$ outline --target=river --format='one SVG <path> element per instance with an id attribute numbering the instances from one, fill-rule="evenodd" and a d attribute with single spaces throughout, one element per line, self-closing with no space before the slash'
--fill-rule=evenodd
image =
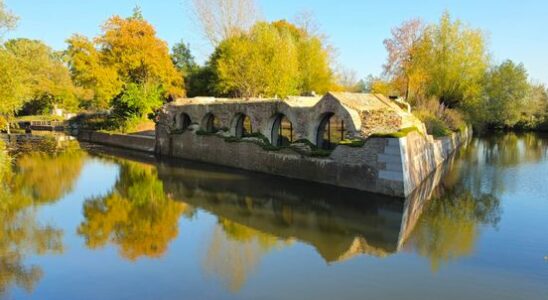
<path id="1" fill-rule="evenodd" d="M 548 136 L 530 133 L 525 134 L 507 133 L 474 139 L 408 199 L 400 199 L 184 161 L 158 160 L 152 156 L 77 142 L 61 135 L 23 141 L 0 154 L 0 299 L 548 299 Z"/>

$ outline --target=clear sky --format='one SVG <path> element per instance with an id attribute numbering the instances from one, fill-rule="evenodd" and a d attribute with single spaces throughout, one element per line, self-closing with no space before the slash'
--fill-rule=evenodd
<path id="1" fill-rule="evenodd" d="M 382 41 L 389 36 L 391 28 L 410 18 L 419 17 L 428 22 L 436 22 L 444 10 L 449 10 L 453 17 L 457 17 L 473 27 L 481 28 L 487 33 L 490 51 L 495 62 L 499 62 L 507 58 L 524 63 L 533 80 L 548 83 L 548 0 L 420 0 L 416 1 L 346 0 L 332 1 L 322 0 L 258 0 L 262 14 L 266 20 L 291 19 L 299 12 L 308 11 L 314 13 L 322 30 L 329 38 L 330 43 L 337 48 L 337 60 L 341 65 L 355 70 L 361 78 L 369 74 L 379 74 L 386 56 Z M 79 33 L 92 37 L 99 33 L 101 24 L 110 16 L 114 14 L 125 16 L 130 15 L 135 4 L 141 6 L 145 18 L 155 26 L 159 36 L 171 45 L 182 39 L 191 45 L 191 50 L 201 63 L 212 51 L 202 37 L 198 26 L 192 21 L 187 0 L 5 0 L 6 5 L 22 18 L 16 32 L 9 33 L 8 37 L 25 37 L 42 40 L 57 50 L 65 48 L 65 41 L 72 33 Z"/>

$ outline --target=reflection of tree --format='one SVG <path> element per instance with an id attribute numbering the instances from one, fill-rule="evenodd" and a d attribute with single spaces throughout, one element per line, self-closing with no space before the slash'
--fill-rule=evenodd
<path id="1" fill-rule="evenodd" d="M 462 193 L 453 193 L 440 199 L 432 199 L 429 205 L 423 213 L 412 234 L 410 241 L 410 245 L 421 255 L 428 257 L 432 264 L 432 269 L 437 270 L 442 262 L 449 261 L 472 253 L 479 234 L 480 225 L 487 224 L 495 226 L 500 221 L 500 204 L 498 199 L 492 196 L 485 194 L 475 198 L 469 193 L 466 192 Z"/>
<path id="2" fill-rule="evenodd" d="M 6 151 L 4 145 L 0 144 L 0 296 L 6 293 L 10 285 L 15 284 L 31 291 L 35 283 L 42 277 L 42 270 L 37 266 L 25 266 L 24 260 L 27 255 L 34 254 L 59 253 L 63 252 L 62 237 L 63 231 L 38 223 L 35 208 L 44 203 L 57 200 L 71 189 L 80 171 L 84 155 L 72 144 L 66 152 L 60 151 L 53 151 L 49 154 L 39 153 L 43 148 L 29 146 L 25 142 L 21 148 L 33 149 L 33 152 L 19 152 L 14 171 L 12 167 L 12 159 Z M 46 139 L 34 146 L 50 145 L 50 140 Z"/>
<path id="3" fill-rule="evenodd" d="M 164 191 L 162 182 L 158 179 L 156 169 L 152 166 L 126 161 L 120 164 L 121 168 L 119 178 L 113 190 L 108 196 L 86 200 L 84 207 L 84 214 L 86 221 L 80 225 L 78 232 L 85 237 L 87 246 L 91 248 L 102 247 L 110 241 L 120 247 L 121 255 L 133 261 L 141 256 L 159 257 L 164 254 L 170 241 L 178 235 L 178 219 L 184 212 L 188 212 L 190 208 L 184 203 L 173 201 Z"/>
<path id="4" fill-rule="evenodd" d="M 22 155 L 17 160 L 17 184 L 20 192 L 30 196 L 38 202 L 45 203 L 59 199 L 72 190 L 73 185 L 82 168 L 85 156 L 85 152 L 80 150 L 77 142 L 73 141 L 66 144 L 62 149 L 54 150 L 50 149 L 48 152 L 38 151 Z"/>
<path id="5" fill-rule="evenodd" d="M 213 232 L 208 250 L 204 259 L 204 267 L 208 273 L 215 274 L 220 277 L 224 284 L 226 284 L 231 291 L 236 292 L 242 288 L 249 274 L 254 271 L 262 256 L 278 245 L 279 241 L 275 236 L 267 234 L 249 227 L 236 223 L 224 218 L 219 217 L 219 222 Z"/>

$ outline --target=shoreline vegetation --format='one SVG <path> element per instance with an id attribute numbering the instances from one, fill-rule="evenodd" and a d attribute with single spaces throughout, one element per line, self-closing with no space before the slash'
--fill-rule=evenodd
<path id="1" fill-rule="evenodd" d="M 393 29 L 383 44 L 388 52 L 382 74 L 358 80 L 352 71 L 338 69 L 332 44 L 317 28 L 315 21 L 310 15 L 301 16 L 292 22 L 286 20 L 264 21 L 255 13 L 237 14 L 241 11 L 256 12 L 257 4 L 252 0 L 241 0 L 235 7 L 223 6 L 224 1 L 210 2 L 188 1 L 189 8 L 195 11 L 198 21 L 202 23 L 204 35 L 213 47 L 214 51 L 204 65 L 196 64 L 189 45 L 182 41 L 169 48 L 166 42 L 158 38 L 154 26 L 146 20 L 140 8 L 136 7 L 128 17 L 112 16 L 101 25 L 101 33 L 95 37 L 76 35 L 67 38 L 67 49 L 55 51 L 42 41 L 20 38 L 0 41 L 0 131 L 10 132 L 10 124 L 24 120 L 63 120 L 66 116 L 77 114 L 69 122 L 85 129 L 117 133 L 132 133 L 151 128 L 159 107 L 178 98 L 195 96 L 253 98 L 284 98 L 293 95 L 309 96 L 332 91 L 341 91 L 383 94 L 411 107 L 412 112 L 425 123 L 429 134 L 439 137 L 447 136 L 471 125 L 477 133 L 493 130 L 527 130 L 548 131 L 548 90 L 544 84 L 531 81 L 524 66 L 510 60 L 497 62 L 491 57 L 484 31 L 464 23 L 445 12 L 437 22 L 428 24 L 419 19 L 408 20 Z M 18 17 L 0 0 L 0 29 L 3 33 L 17 27 Z"/>

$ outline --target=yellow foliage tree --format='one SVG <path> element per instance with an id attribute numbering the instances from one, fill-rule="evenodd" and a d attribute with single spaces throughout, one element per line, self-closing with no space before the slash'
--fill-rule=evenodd
<path id="1" fill-rule="evenodd" d="M 329 52 L 325 49 L 320 38 L 310 34 L 305 30 L 285 21 L 278 21 L 273 23 L 257 22 L 250 31 L 227 39 L 220 43 L 212 57 L 212 62 L 217 78 L 216 86 L 218 93 L 242 97 L 255 97 L 259 96 L 270 97 L 277 96 L 282 98 L 289 95 L 309 94 L 313 92 L 322 93 L 327 91 L 334 85 L 333 74 L 330 68 Z"/>
<path id="2" fill-rule="evenodd" d="M 102 34 L 95 38 L 93 42 L 84 37 L 77 35 L 72 36 L 68 41 L 69 47 L 67 51 L 73 78 L 78 85 L 86 89 L 86 100 L 90 101 L 90 106 L 98 108 L 108 108 L 113 104 L 112 100 L 125 91 L 128 86 L 151 87 L 159 91 L 164 99 L 169 97 L 174 98 L 184 95 L 184 87 L 183 76 L 174 66 L 170 56 L 167 43 L 156 36 L 156 32 L 153 26 L 145 20 L 137 8 L 131 17 L 125 18 L 114 16 L 107 20 L 102 27 Z M 159 99 L 153 99 L 155 103 Z"/>

